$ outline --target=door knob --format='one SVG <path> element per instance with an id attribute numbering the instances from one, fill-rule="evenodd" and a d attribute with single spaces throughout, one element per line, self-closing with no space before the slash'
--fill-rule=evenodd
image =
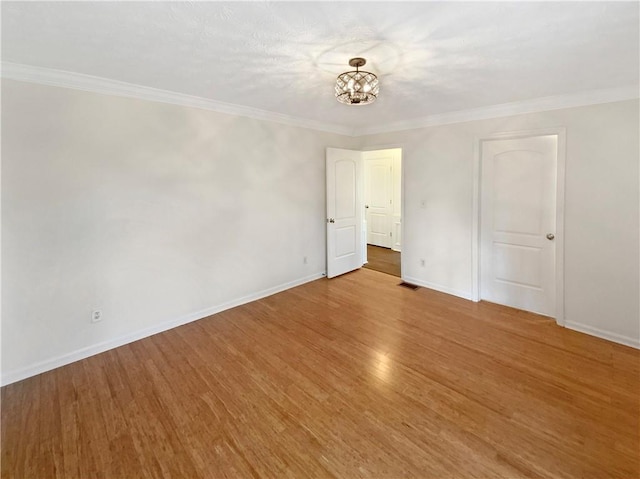
<path id="1" fill-rule="evenodd" d="M 550 240 L 554 240 L 555 237 L 554 234 L 550 233 L 549 232 L 546 236 L 547 239 Z"/>
<path id="2" fill-rule="evenodd" d="M 365 205 L 365 209 L 369 209 L 369 205 Z"/>
<path id="3" fill-rule="evenodd" d="M 335 220 L 332 218 L 328 218 L 327 221 L 327 223 L 335 223 Z"/>

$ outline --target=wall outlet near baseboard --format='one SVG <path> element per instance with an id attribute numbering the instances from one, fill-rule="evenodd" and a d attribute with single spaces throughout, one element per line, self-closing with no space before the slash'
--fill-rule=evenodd
<path id="1" fill-rule="evenodd" d="M 303 264 L 308 264 L 308 258 L 309 257 L 305 256 L 303 258 Z"/>
<path id="2" fill-rule="evenodd" d="M 93 310 L 91 316 L 91 322 L 94 323 L 102 321 L 102 311 L 100 310 Z"/>
<path id="3" fill-rule="evenodd" d="M 421 267 L 425 267 L 425 259 L 420 259 L 420 263 Z"/>

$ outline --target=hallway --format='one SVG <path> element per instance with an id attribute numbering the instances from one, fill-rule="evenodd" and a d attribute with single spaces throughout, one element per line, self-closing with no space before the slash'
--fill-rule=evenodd
<path id="1" fill-rule="evenodd" d="M 399 277 L 401 276 L 401 253 L 390 249 L 367 244 L 367 257 L 368 263 L 363 266 L 363 267 Z"/>

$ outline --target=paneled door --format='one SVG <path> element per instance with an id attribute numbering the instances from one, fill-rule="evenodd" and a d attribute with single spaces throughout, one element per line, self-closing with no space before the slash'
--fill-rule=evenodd
<path id="1" fill-rule="evenodd" d="M 558 138 L 555 134 L 514 139 L 482 141 L 481 158 L 481 187 L 480 298 L 486 300 L 549 316 L 555 317 L 556 293 L 556 198 Z"/>
<path id="2" fill-rule="evenodd" d="M 392 155 L 376 157 L 364 159 L 365 168 L 364 173 L 365 182 L 364 197 L 367 232 L 367 244 L 388 248 L 392 246 L 391 228 L 393 211 L 392 200 L 393 191 L 392 184 Z"/>
<path id="3" fill-rule="evenodd" d="M 327 276 L 331 278 L 359 268 L 363 265 L 362 240 L 362 232 L 363 210 L 361 186 L 361 165 L 362 153 L 358 151 L 331 148 L 327 148 L 326 157 L 326 173 L 327 213 L 326 223 L 327 231 Z"/>

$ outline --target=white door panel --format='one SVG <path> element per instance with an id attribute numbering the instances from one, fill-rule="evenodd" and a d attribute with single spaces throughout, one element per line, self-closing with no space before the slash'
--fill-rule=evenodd
<path id="1" fill-rule="evenodd" d="M 388 230 L 388 219 L 387 215 L 382 214 L 375 212 L 377 213 L 369 213 L 369 217 L 368 224 L 370 223 L 370 229 L 371 233 L 375 235 L 379 235 L 388 236 L 387 232 Z"/>
<path id="2" fill-rule="evenodd" d="M 390 155 L 382 155 L 384 156 L 365 160 L 365 195 L 367 230 L 367 243 L 372 245 L 390 248 L 391 244 L 392 198 L 392 163 L 393 157 Z"/>
<path id="3" fill-rule="evenodd" d="M 337 219 L 353 218 L 356 214 L 356 165 L 354 161 L 350 159 L 340 159 L 335 161 L 334 165 L 335 173 L 335 213 L 333 216 Z"/>
<path id="4" fill-rule="evenodd" d="M 543 288 L 541 269 L 542 271 L 542 253 L 543 249 L 541 248 L 494 242 L 493 248 L 494 260 L 494 275 L 496 280 L 504 283 L 530 287 L 539 290 Z"/>
<path id="5" fill-rule="evenodd" d="M 326 155 L 327 189 L 327 274 L 329 278 L 360 268 L 363 263 L 362 248 L 362 234 L 361 230 L 363 221 L 361 191 L 361 159 L 362 153 L 357 151 L 329 148 Z"/>
<path id="6" fill-rule="evenodd" d="M 353 255 L 356 251 L 356 227 L 351 225 L 340 227 L 335 227 L 335 258 L 338 259 L 349 255 Z"/>
<path id="7" fill-rule="evenodd" d="M 557 135 L 548 135 L 518 139 L 484 141 L 482 145 L 481 174 L 481 281 L 480 295 L 482 299 L 550 316 L 555 316 L 555 239 L 547 239 L 547 235 L 555 235 L 557 156 Z"/>

